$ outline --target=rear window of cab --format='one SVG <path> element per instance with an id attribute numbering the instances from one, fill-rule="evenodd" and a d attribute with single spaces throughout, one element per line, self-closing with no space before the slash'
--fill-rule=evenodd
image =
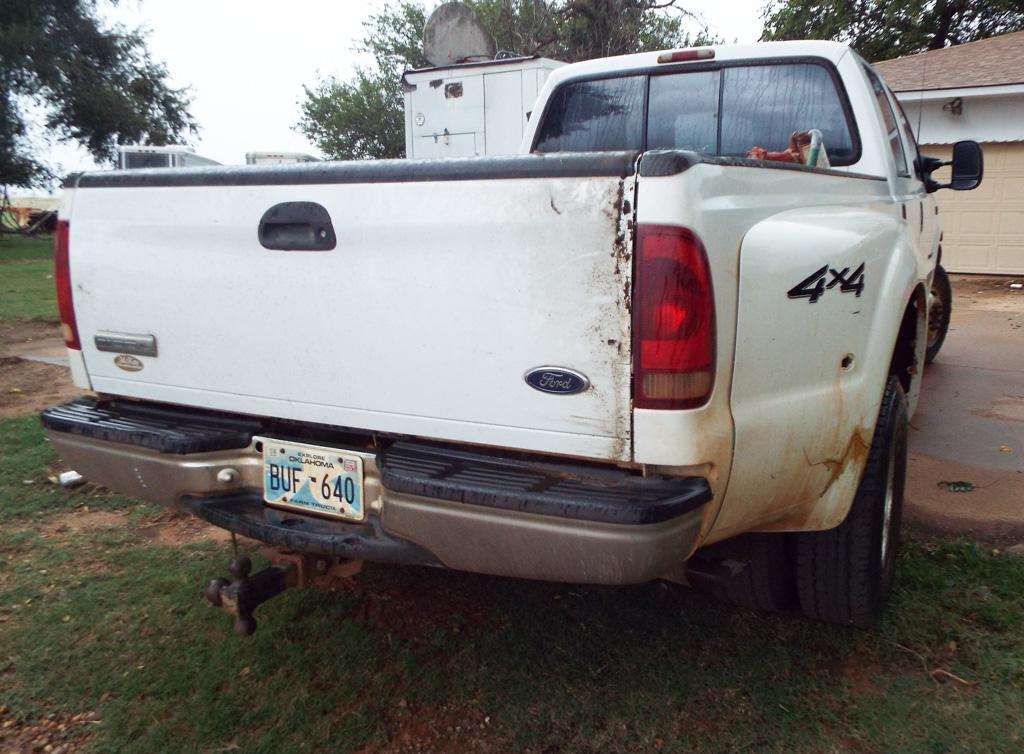
<path id="1" fill-rule="evenodd" d="M 850 165 L 859 158 L 859 146 L 845 94 L 831 68 L 816 62 L 748 64 L 705 69 L 652 73 L 565 82 L 552 94 L 534 145 L 534 152 L 571 152 L 667 149 L 689 150 L 716 156 L 745 157 L 754 148 L 777 153 L 789 147 L 793 133 L 819 129 L 831 166 Z"/>

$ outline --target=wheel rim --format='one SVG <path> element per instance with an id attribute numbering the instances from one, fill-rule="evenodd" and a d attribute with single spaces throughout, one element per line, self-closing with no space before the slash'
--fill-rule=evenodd
<path id="1" fill-rule="evenodd" d="M 896 443 L 892 442 L 889 449 L 886 478 L 885 494 L 883 506 L 883 514 L 880 556 L 880 563 L 884 573 L 887 566 L 891 548 L 893 510 L 895 495 L 896 457 Z"/>
<path id="2" fill-rule="evenodd" d="M 937 340 L 942 328 L 941 324 L 945 315 L 945 307 L 940 296 L 938 291 L 933 286 L 932 293 L 932 302 L 929 308 L 928 321 L 928 344 L 930 348 Z"/>

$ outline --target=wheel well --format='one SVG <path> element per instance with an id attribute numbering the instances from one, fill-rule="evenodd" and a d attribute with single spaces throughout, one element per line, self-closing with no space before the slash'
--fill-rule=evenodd
<path id="1" fill-rule="evenodd" d="M 918 339 L 925 337 L 926 325 L 924 321 L 927 309 L 925 292 L 922 286 L 918 286 L 908 302 L 901 321 L 890 365 L 889 374 L 898 378 L 906 393 L 910 393 L 914 376 L 920 372 L 921 366 L 918 357 Z"/>

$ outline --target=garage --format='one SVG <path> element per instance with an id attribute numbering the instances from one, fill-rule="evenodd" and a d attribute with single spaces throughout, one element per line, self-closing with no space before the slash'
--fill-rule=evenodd
<path id="1" fill-rule="evenodd" d="M 968 138 L 980 142 L 984 150 L 985 170 L 982 186 L 972 191 L 941 191 L 936 194 L 944 228 L 943 265 L 952 272 L 1010 275 L 1024 275 L 1024 71 L 1018 62 L 1024 58 L 1024 32 L 1016 32 L 974 42 L 874 64 L 895 93 L 917 134 L 921 153 L 949 160 L 954 142 Z M 948 171 L 938 171 L 934 177 L 940 181 L 948 180 Z"/>
<path id="2" fill-rule="evenodd" d="M 972 191 L 941 191 L 936 194 L 944 227 L 943 263 L 949 270 L 958 272 L 1014 275 L 1024 273 L 1024 143 L 984 143 L 985 173 L 982 185 Z M 951 145 L 923 147 L 928 154 L 947 159 L 951 156 Z"/>

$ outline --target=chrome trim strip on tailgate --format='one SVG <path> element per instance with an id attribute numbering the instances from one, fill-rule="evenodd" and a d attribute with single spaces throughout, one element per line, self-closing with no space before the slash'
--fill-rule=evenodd
<path id="1" fill-rule="evenodd" d="M 156 336 L 152 335 L 117 333 L 103 333 L 94 335 L 94 343 L 98 351 L 153 357 L 158 356 Z"/>

